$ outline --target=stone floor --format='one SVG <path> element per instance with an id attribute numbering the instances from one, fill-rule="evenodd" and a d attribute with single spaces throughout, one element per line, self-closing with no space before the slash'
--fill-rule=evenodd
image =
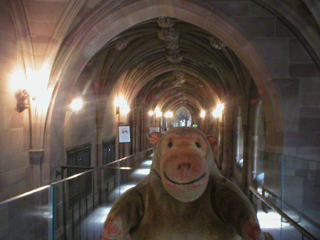
<path id="1" fill-rule="evenodd" d="M 133 172 L 130 177 L 129 182 L 125 184 L 121 184 L 119 188 L 115 189 L 109 196 L 109 203 L 101 206 L 91 213 L 86 219 L 82 221 L 81 225 L 76 230 L 76 235 L 73 239 L 82 240 L 82 239 L 91 240 L 100 239 L 102 227 L 111 208 L 116 199 L 123 193 L 129 189 L 133 187 L 140 181 L 143 179 L 149 174 L 152 160 L 150 159 L 143 162 L 140 167 Z"/>

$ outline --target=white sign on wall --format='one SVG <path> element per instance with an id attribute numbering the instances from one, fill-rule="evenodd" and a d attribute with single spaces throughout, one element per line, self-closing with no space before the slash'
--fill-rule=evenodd
<path id="1" fill-rule="evenodd" d="M 158 127 L 150 127 L 149 132 L 149 133 L 156 132 L 160 132 L 160 128 Z"/>
<path id="2" fill-rule="evenodd" d="M 119 126 L 119 143 L 127 143 L 131 142 L 130 135 L 130 126 Z"/>

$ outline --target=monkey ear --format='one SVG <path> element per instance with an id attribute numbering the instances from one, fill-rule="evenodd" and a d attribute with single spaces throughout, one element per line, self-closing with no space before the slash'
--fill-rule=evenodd
<path id="1" fill-rule="evenodd" d="M 154 148 L 156 148 L 156 146 L 159 140 L 163 134 L 159 132 L 153 132 L 149 135 L 148 140 L 149 144 Z"/>
<path id="2" fill-rule="evenodd" d="M 207 138 L 209 142 L 213 152 L 217 150 L 219 146 L 219 141 L 216 137 L 212 136 L 207 136 Z"/>

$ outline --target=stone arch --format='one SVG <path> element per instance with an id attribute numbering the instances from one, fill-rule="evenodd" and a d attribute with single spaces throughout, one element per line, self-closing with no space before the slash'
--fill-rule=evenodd
<path id="1" fill-rule="evenodd" d="M 254 80 L 258 88 L 265 93 L 261 97 L 265 105 L 264 108 L 268 113 L 266 116 L 267 127 L 272 134 L 268 136 L 270 144 L 276 142 L 281 145 L 283 142 L 275 141 L 277 132 L 282 132 L 282 125 L 275 121 L 283 119 L 277 116 L 281 115 L 277 97 L 270 94 L 268 89 L 273 87 L 271 82 L 267 83 L 272 77 L 262 57 L 263 53 L 253 46 L 250 37 L 231 19 L 213 9 L 209 10 L 203 7 L 183 1 L 176 1 L 166 4 L 153 2 L 151 3 L 144 1 L 138 9 L 135 4 L 125 6 L 121 10 L 110 13 L 107 11 L 103 11 L 107 4 L 103 4 L 96 10 L 99 14 L 99 18 L 96 17 L 95 12 L 74 31 L 68 37 L 64 42 L 58 55 L 53 71 L 49 85 L 55 89 L 53 95 L 47 119 L 47 135 L 55 134 L 55 129 L 52 125 L 57 123 L 61 123 L 64 118 L 64 113 L 58 110 L 67 102 L 66 96 L 62 93 L 73 86 L 81 71 L 87 63 L 99 50 L 104 44 L 121 32 L 136 24 L 149 19 L 162 16 L 174 17 L 198 26 L 217 36 L 229 46 L 244 63 Z M 45 140 L 49 141 L 48 136 Z"/>
<path id="2" fill-rule="evenodd" d="M 244 134 L 243 127 L 242 112 L 240 107 L 239 106 L 237 110 L 236 123 L 236 164 L 242 168 L 244 163 L 243 160 L 244 162 Z"/>
<path id="3" fill-rule="evenodd" d="M 265 124 L 265 118 L 264 111 L 262 103 L 260 100 L 256 109 L 254 123 L 253 147 L 253 164 L 252 168 L 253 172 L 252 178 L 256 180 L 258 185 L 257 187 L 262 187 L 264 179 L 264 169 L 263 162 L 260 162 L 258 157 L 259 155 L 259 151 L 264 151 L 266 147 L 265 144 L 265 137 L 266 133 Z"/>
<path id="4" fill-rule="evenodd" d="M 174 122 L 175 126 L 180 126 L 191 127 L 192 117 L 192 115 L 190 111 L 187 107 L 183 106 L 181 106 L 175 111 L 174 116 Z"/>
<path id="5" fill-rule="evenodd" d="M 256 169 L 259 168 L 257 161 L 258 161 L 258 152 L 260 151 L 264 151 L 266 148 L 266 141 L 265 116 L 262 101 L 259 101 L 256 111 L 255 115 L 254 124 L 254 130 L 253 143 L 254 141 L 253 149 L 254 153 L 253 154 L 253 160 L 254 164 L 253 169 L 256 173 L 257 174 L 261 173 Z"/>

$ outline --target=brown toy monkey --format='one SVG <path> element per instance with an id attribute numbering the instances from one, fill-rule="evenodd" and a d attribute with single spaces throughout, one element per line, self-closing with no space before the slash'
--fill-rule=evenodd
<path id="1" fill-rule="evenodd" d="M 211 146 L 218 146 L 216 138 L 206 137 L 202 132 L 194 128 L 181 127 L 171 129 L 163 135 L 159 133 L 151 133 L 149 137 L 150 144 L 154 146 L 155 150 L 150 174 L 135 187 L 122 194 L 113 206 L 104 225 L 102 237 L 103 240 L 119 239 L 148 240 L 230 240 L 239 239 L 239 235 L 246 240 L 257 240 L 263 238 L 254 209 L 243 193 L 232 183 L 220 174 L 212 158 L 213 154 Z"/>

